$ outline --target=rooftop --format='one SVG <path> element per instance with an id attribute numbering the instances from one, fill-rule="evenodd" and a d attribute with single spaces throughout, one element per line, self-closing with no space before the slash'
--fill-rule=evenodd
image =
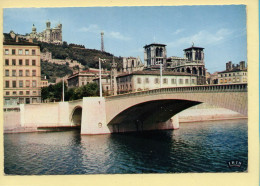
<path id="1" fill-rule="evenodd" d="M 191 47 L 184 49 L 184 51 L 192 49 L 205 49 L 201 47 L 191 46 Z"/>
<path id="2" fill-rule="evenodd" d="M 165 44 L 155 43 L 151 43 L 153 44 L 146 45 L 142 48 L 145 48 L 150 46 L 154 46 L 152 45 L 157 46 L 167 46 Z"/>
<path id="3" fill-rule="evenodd" d="M 125 73 L 118 76 L 119 77 L 121 77 L 131 75 L 160 75 L 160 71 L 134 71 L 136 72 L 129 73 Z M 168 71 L 164 71 L 163 70 L 162 75 L 178 76 L 197 76 L 189 73 L 179 72 Z"/>

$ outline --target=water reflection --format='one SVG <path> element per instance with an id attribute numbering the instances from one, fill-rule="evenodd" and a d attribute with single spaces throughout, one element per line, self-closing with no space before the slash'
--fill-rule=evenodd
<path id="1" fill-rule="evenodd" d="M 187 172 L 220 172 L 247 171 L 247 120 L 237 120 L 235 121 L 230 121 L 202 123 L 182 124 L 180 130 L 170 131 L 154 131 L 138 133 L 114 134 L 104 135 L 82 136 L 76 131 L 40 133 L 14 134 L 4 134 L 5 142 L 4 146 L 5 160 L 5 174 L 33 175 L 50 174 L 103 174 L 126 173 L 164 173 Z M 241 168 L 229 168 L 226 163 L 231 160 L 239 160 L 243 162 Z"/>

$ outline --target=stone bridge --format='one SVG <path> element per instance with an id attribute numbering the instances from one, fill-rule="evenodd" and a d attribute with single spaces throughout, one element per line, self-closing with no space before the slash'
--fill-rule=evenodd
<path id="1" fill-rule="evenodd" d="M 57 126 L 70 126 L 81 125 L 81 134 L 98 134 L 118 132 L 124 132 L 148 130 L 173 129 L 178 122 L 173 116 L 182 111 L 192 106 L 202 103 L 207 103 L 232 110 L 247 116 L 247 84 L 234 84 L 230 85 L 208 85 L 185 87 L 178 87 L 157 89 L 120 95 L 107 97 L 85 97 L 81 100 L 66 102 L 32 105 L 25 105 L 21 106 L 21 122 L 22 126 L 33 125 L 42 126 L 46 125 Z"/>

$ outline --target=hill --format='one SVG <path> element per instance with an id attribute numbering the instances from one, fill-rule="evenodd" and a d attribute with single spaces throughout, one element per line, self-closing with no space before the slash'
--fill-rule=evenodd
<path id="1" fill-rule="evenodd" d="M 66 65 L 60 65 L 46 62 L 42 61 L 41 62 L 41 76 L 42 78 L 46 77 L 51 83 L 55 83 L 56 78 L 61 77 L 63 77 L 67 75 L 71 75 L 72 74 L 72 70 Z"/>
<path id="2" fill-rule="evenodd" d="M 99 58 L 106 59 L 106 62 L 102 64 L 102 68 L 111 69 L 111 65 L 110 64 L 112 63 L 113 55 L 109 53 L 105 52 L 101 52 L 100 50 L 90 49 L 85 48 L 83 45 L 71 44 L 68 45 L 67 42 L 64 41 L 62 45 L 57 45 L 49 43 L 37 42 L 40 46 L 41 52 L 45 52 L 47 51 L 52 52 L 52 57 L 55 59 L 64 59 L 69 58 L 75 60 L 76 60 L 87 68 L 98 68 L 98 62 Z M 115 60 L 118 64 L 118 68 L 122 67 L 122 57 L 118 57 L 114 56 Z"/>

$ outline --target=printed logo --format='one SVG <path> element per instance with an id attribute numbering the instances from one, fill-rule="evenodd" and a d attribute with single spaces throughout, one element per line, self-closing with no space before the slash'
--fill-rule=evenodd
<path id="1" fill-rule="evenodd" d="M 230 168 L 235 167 L 239 167 L 240 168 L 242 164 L 242 162 L 238 160 L 234 160 L 227 162 L 229 167 Z"/>

